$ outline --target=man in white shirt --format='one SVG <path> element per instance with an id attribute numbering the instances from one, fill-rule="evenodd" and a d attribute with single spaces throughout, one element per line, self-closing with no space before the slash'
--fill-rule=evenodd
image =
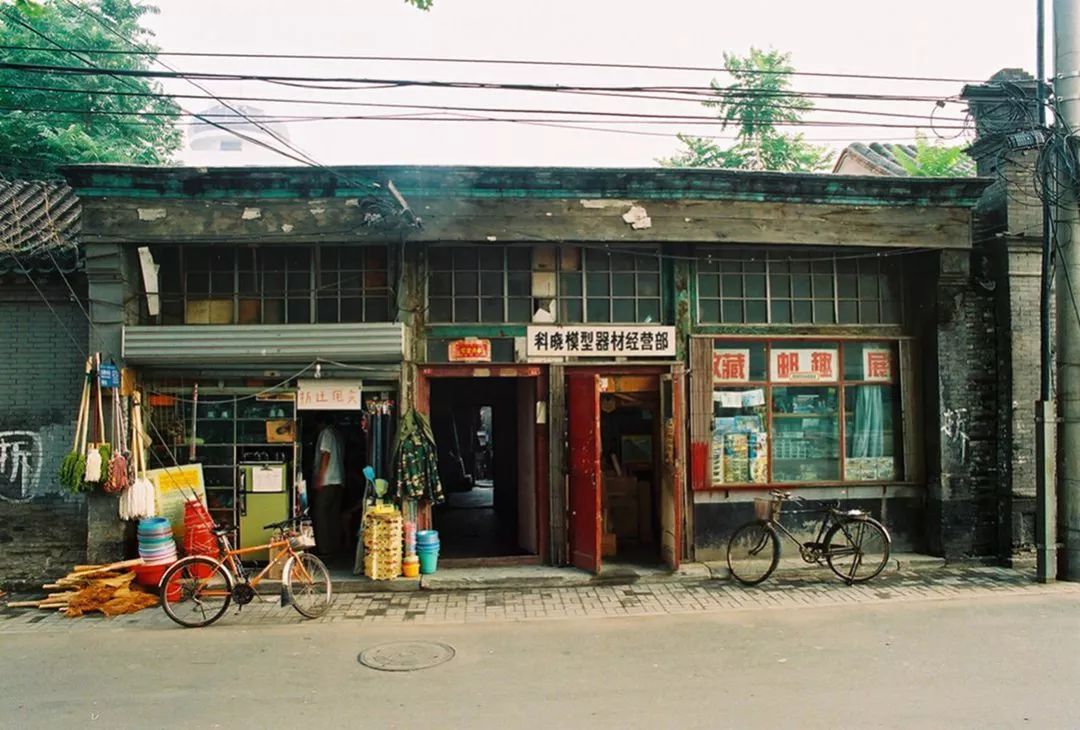
<path id="1" fill-rule="evenodd" d="M 333 555 L 341 549 L 341 514 L 344 491 L 344 470 L 343 439 L 334 425 L 323 416 L 318 423 L 320 429 L 315 451 L 314 498 L 314 526 L 317 552 L 322 555 Z"/>

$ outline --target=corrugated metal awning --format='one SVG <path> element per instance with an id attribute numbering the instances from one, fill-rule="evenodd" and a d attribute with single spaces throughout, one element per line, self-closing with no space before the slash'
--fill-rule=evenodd
<path id="1" fill-rule="evenodd" d="M 123 357 L 130 364 L 189 366 L 236 364 L 250 364 L 261 367 L 271 363 L 309 363 L 319 359 L 353 363 L 378 363 L 399 362 L 403 356 L 404 326 L 400 323 L 359 323 L 351 324 L 126 326 L 124 330 Z"/>

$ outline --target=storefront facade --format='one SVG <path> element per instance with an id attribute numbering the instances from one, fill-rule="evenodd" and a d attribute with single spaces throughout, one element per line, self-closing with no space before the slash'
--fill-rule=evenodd
<path id="1" fill-rule="evenodd" d="M 184 404 L 197 381 L 202 400 L 211 394 L 238 399 L 225 417 L 218 403 L 200 416 L 230 421 L 231 441 L 200 446 L 232 455 L 219 466 L 222 492 L 242 500 L 238 475 L 267 443 L 243 441 L 244 420 L 281 420 L 282 405 L 245 417 L 238 406 L 274 390 L 295 401 L 303 379 L 360 380 L 359 392 L 428 414 L 435 432 L 447 504 L 424 507 L 422 519 L 439 529 L 448 564 L 546 563 L 600 572 L 609 564 L 667 565 L 718 557 L 731 528 L 749 516 L 752 499 L 772 487 L 798 489 L 813 499 L 856 502 L 886 519 L 902 547 L 932 551 L 950 525 L 945 516 L 974 464 L 955 437 L 954 386 L 937 376 L 939 361 L 962 375 L 964 343 L 977 335 L 978 323 L 964 314 L 972 204 L 985 184 L 981 181 L 904 180 L 681 170 L 598 170 L 515 168 L 342 168 L 336 177 L 308 169 L 208 170 L 79 167 L 68 171 L 84 200 L 88 278 L 99 329 L 154 388 Z M 303 477 L 304 455 L 293 453 L 292 482 Z M 149 251 L 158 275 L 147 279 L 141 248 Z M 391 183 L 407 205 L 378 194 Z"/>

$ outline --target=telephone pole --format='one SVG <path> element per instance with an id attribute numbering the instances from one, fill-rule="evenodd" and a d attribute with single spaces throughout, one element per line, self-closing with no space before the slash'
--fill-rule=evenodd
<path id="1" fill-rule="evenodd" d="M 1058 354 L 1060 427 L 1059 432 L 1059 537 L 1062 544 L 1059 575 L 1065 580 L 1080 581 L 1080 321 L 1077 304 L 1080 293 L 1080 218 L 1075 177 L 1071 177 L 1072 165 L 1059 164 L 1055 190 L 1057 207 L 1053 229 L 1058 257 L 1056 286 L 1057 291 Z M 1076 160 L 1075 130 L 1080 129 L 1080 0 L 1053 0 L 1055 125 L 1065 140 L 1063 154 L 1072 160 Z"/>

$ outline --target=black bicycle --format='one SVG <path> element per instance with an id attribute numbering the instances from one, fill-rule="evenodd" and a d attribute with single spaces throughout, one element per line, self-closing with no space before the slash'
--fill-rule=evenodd
<path id="1" fill-rule="evenodd" d="M 778 530 L 797 545 L 803 561 L 817 565 L 824 559 L 832 571 L 849 585 L 869 581 L 881 573 L 890 558 L 891 539 L 887 530 L 882 524 L 861 510 L 842 510 L 831 507 L 804 510 L 805 512 L 822 515 L 822 520 L 814 541 L 801 542 L 779 522 L 780 507 L 786 500 L 802 504 L 805 500 L 788 492 L 770 491 L 771 499 L 754 499 L 756 519 L 738 528 L 728 542 L 727 561 L 732 576 L 745 585 L 756 585 L 767 579 L 777 567 L 781 552 Z"/>

